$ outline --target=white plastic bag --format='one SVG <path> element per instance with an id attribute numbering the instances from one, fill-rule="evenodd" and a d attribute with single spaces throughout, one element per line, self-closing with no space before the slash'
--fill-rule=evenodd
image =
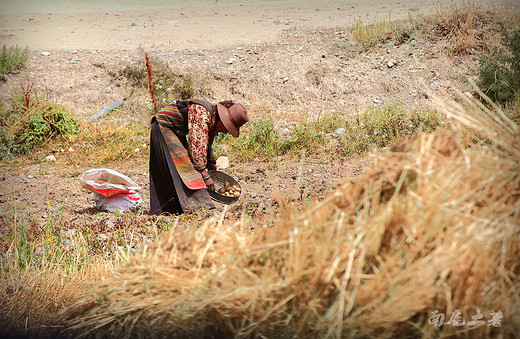
<path id="1" fill-rule="evenodd" d="M 132 210 L 136 209 L 140 206 L 141 198 L 139 193 L 125 193 L 113 195 L 109 197 L 106 197 L 100 194 L 96 193 L 94 195 L 94 200 L 96 204 L 96 208 L 99 210 L 113 212 L 117 211 L 122 212 L 126 210 Z"/>
<path id="2" fill-rule="evenodd" d="M 109 168 L 98 168 L 85 171 L 79 178 L 82 184 L 82 187 L 94 193 L 94 199 L 96 203 L 96 209 L 113 212 L 117 210 L 121 212 L 125 210 L 138 208 L 142 199 L 137 191 L 140 187 L 131 179 L 127 176 Z"/>
<path id="3" fill-rule="evenodd" d="M 113 195 L 124 193 L 133 193 L 141 188 L 131 179 L 125 175 L 111 169 L 105 168 L 97 168 L 85 171 L 79 178 L 82 183 L 82 187 L 83 187 L 95 193 L 98 193 L 106 197 L 109 197 Z"/>

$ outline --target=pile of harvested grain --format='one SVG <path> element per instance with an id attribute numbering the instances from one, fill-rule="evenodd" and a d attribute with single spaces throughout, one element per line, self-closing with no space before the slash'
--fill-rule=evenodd
<path id="1" fill-rule="evenodd" d="M 350 337 L 356 338 L 433 337 L 450 334 L 473 337 L 513 337 L 520 332 L 519 258 L 520 254 L 520 137 L 519 128 L 498 111 L 491 112 L 468 99 L 469 108 L 464 109 L 454 102 L 437 102 L 454 126 L 462 122 L 461 128 L 446 129 L 430 135 L 421 135 L 411 142 L 401 142 L 384 154 L 377 156 L 373 169 L 354 182 L 346 182 L 331 196 L 303 214 L 291 214 L 278 220 L 275 227 L 258 231 L 252 236 L 242 231 L 248 221 L 226 225 L 222 220 L 210 220 L 196 231 L 172 229 L 160 243 L 102 282 L 81 302 L 62 313 L 59 322 L 66 325 L 64 333 L 73 336 L 105 334 L 117 337 L 150 335 L 176 337 L 211 335 L 215 337 Z"/>

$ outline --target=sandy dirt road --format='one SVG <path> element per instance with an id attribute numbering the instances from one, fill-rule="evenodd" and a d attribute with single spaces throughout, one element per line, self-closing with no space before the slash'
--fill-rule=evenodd
<path id="1" fill-rule="evenodd" d="M 268 42 L 277 38 L 282 31 L 291 28 L 314 27 L 330 27 L 350 25 L 358 21 L 365 23 L 380 20 L 391 20 L 404 18 L 416 12 L 427 13 L 460 1 L 416 0 L 321 0 L 317 1 L 301 0 L 278 1 L 268 0 L 241 1 L 229 0 L 170 1 L 154 0 L 141 3 L 112 0 L 108 1 L 53 0 L 49 1 L 27 0 L 14 1 L 0 0 L 0 45 L 28 46 L 32 50 L 79 49 L 110 50 L 129 50 L 141 47 L 145 49 L 163 48 L 180 49 L 192 49 L 222 47 L 232 45 Z M 500 0 L 489 2 L 489 6 L 511 7 L 520 6 L 516 1 Z"/>

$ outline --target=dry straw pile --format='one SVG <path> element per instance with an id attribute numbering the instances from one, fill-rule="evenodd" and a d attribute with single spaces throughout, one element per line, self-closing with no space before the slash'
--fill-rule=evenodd
<path id="1" fill-rule="evenodd" d="M 158 244 L 103 281 L 80 302 L 61 313 L 58 322 L 65 326 L 63 334 L 74 336 L 164 337 L 311 338 L 405 338 L 454 336 L 473 338 L 501 337 L 512 338 L 520 332 L 520 172 L 520 130 L 498 108 L 491 111 L 465 95 L 464 107 L 454 101 L 437 101 L 436 105 L 447 115 L 451 127 L 430 135 L 421 135 L 411 142 L 402 142 L 377 158 L 374 167 L 359 180 L 344 183 L 334 194 L 303 214 L 289 213 L 278 220 L 275 227 L 249 234 L 247 221 L 231 224 L 212 219 L 196 230 L 172 229 Z"/>

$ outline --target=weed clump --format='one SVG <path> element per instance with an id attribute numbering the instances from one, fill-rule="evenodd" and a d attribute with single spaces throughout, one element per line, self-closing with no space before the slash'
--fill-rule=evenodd
<path id="1" fill-rule="evenodd" d="M 17 46 L 12 46 L 8 48 L 3 44 L 2 50 L 0 54 L 0 78 L 4 76 L 4 74 L 20 69 L 24 64 L 27 59 L 28 55 L 28 47 L 22 49 Z"/>
<path id="2" fill-rule="evenodd" d="M 502 41 L 504 48 L 500 47 L 495 47 L 489 55 L 485 55 L 480 58 L 480 63 L 478 71 L 478 84 L 485 94 L 495 101 L 502 104 L 509 104 L 520 100 L 520 28 L 510 34 L 504 27 L 502 33 Z"/>
<path id="3" fill-rule="evenodd" d="M 17 143 L 16 147 L 22 152 L 28 152 L 35 146 L 47 140 L 60 136 L 67 136 L 75 133 L 77 129 L 77 122 L 71 117 L 69 112 L 62 106 L 52 103 L 45 102 L 28 112 L 28 120 L 22 124 L 22 129 L 16 135 Z"/>
<path id="4" fill-rule="evenodd" d="M 22 104 L 21 102 L 14 102 L 11 109 L 0 107 L 0 140 L 2 144 L 0 151 L 0 157 L 4 160 L 9 160 L 13 158 L 13 154 L 20 154 L 27 153 L 35 147 L 47 140 L 59 137 L 67 137 L 76 133 L 78 126 L 77 122 L 71 115 L 69 111 L 60 105 L 43 100 L 34 100 L 31 106 Z"/>

